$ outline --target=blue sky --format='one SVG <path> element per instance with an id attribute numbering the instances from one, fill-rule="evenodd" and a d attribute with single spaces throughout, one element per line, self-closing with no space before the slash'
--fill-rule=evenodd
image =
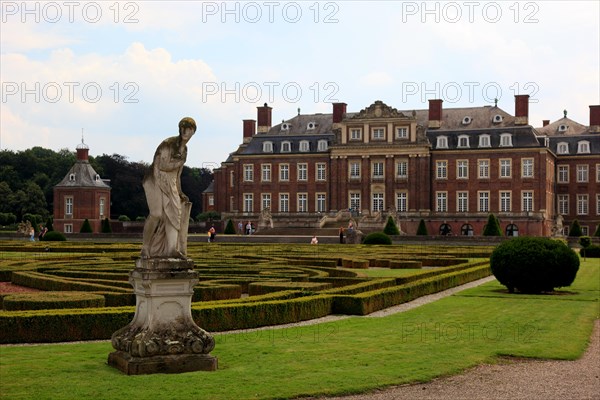
<path id="1" fill-rule="evenodd" d="M 216 168 L 242 141 L 242 119 L 256 119 L 256 107 L 266 102 L 273 107 L 273 124 L 301 113 L 331 112 L 331 102 L 347 102 L 349 111 L 359 111 L 379 99 L 400 110 L 425 109 L 429 98 L 444 98 L 444 107 L 465 107 L 492 104 L 496 96 L 502 109 L 514 114 L 514 94 L 531 94 L 530 123 L 540 127 L 543 119 L 558 120 L 567 108 L 569 118 L 588 125 L 590 104 L 600 104 L 600 1 L 425 1 L 254 1 L 127 1 L 87 2 L 1 1 L 1 59 L 0 148 L 20 151 L 35 146 L 73 149 L 81 140 L 82 128 L 92 156 L 117 153 L 133 161 L 150 161 L 156 147 L 164 138 L 177 134 L 177 122 L 186 115 L 196 119 L 199 131 L 189 144 L 188 166 Z"/>

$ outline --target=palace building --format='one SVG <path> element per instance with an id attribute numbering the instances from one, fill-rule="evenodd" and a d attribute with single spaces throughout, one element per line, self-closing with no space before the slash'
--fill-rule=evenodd
<path id="1" fill-rule="evenodd" d="M 429 100 L 429 109 L 401 111 L 378 101 L 358 112 L 347 112 L 345 103 L 334 103 L 331 114 L 299 114 L 274 126 L 271 122 L 272 110 L 267 104 L 258 108 L 257 120 L 243 120 L 243 142 L 214 173 L 214 181 L 204 194 L 204 210 L 215 210 L 236 221 L 255 221 L 259 227 L 333 227 L 350 218 L 361 228 L 381 230 L 389 214 L 394 217 L 404 233 L 414 235 L 421 218 L 425 221 L 429 234 L 481 235 L 490 213 L 498 217 L 505 235 L 547 236 L 568 233 L 568 227 L 575 218 L 579 221 L 585 234 L 593 234 L 600 221 L 600 106 L 590 106 L 590 119 L 588 127 L 564 117 L 554 122 L 543 121 L 543 127 L 535 128 L 529 121 L 529 95 L 516 95 L 514 116 L 496 106 L 444 108 L 442 99 Z"/>
<path id="2" fill-rule="evenodd" d="M 53 222 L 55 230 L 66 233 L 79 233 L 84 222 L 87 218 L 95 234 L 101 232 L 101 223 L 103 219 L 110 217 L 110 188 L 108 179 L 103 181 L 90 164 L 88 158 L 89 148 L 83 141 L 76 147 L 77 159 L 75 163 L 60 183 L 54 187 L 54 201 Z"/>

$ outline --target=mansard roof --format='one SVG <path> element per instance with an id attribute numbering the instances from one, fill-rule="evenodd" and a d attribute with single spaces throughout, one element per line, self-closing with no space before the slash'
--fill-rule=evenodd
<path id="1" fill-rule="evenodd" d="M 539 132 L 538 133 L 549 136 L 566 136 L 577 135 L 582 134 L 588 131 L 588 127 L 566 117 L 565 117 L 553 122 L 546 126 L 535 129 Z"/>
<path id="2" fill-rule="evenodd" d="M 600 155 L 600 133 L 592 133 L 590 134 L 568 135 L 557 136 L 557 135 L 549 137 L 549 149 L 559 156 L 580 155 L 592 154 L 595 155 Z M 578 153 L 578 143 L 584 141 L 589 142 L 589 153 Z M 566 143 L 569 145 L 569 149 L 568 153 L 559 153 L 557 148 L 558 148 L 559 143 Z"/>
<path id="3" fill-rule="evenodd" d="M 535 134 L 530 126 L 524 126 L 516 127 L 500 127 L 493 129 L 474 129 L 461 131 L 457 130 L 452 131 L 428 130 L 426 134 L 432 145 L 432 149 L 435 150 L 437 146 L 437 138 L 444 135 L 447 139 L 447 146 L 442 149 L 447 150 L 458 149 L 462 150 L 475 149 L 481 149 L 479 146 L 479 138 L 484 134 L 488 134 L 490 143 L 488 148 L 516 148 L 539 147 L 544 145 L 543 140 Z M 511 134 L 512 147 L 500 146 L 502 134 Z M 469 138 L 469 147 L 459 147 L 459 138 L 465 136 Z"/>
<path id="4" fill-rule="evenodd" d="M 79 188 L 83 187 L 96 188 L 110 189 L 110 187 L 96 172 L 90 164 L 88 160 L 84 160 L 78 159 L 60 183 L 54 187 L 75 187 Z"/>
<path id="5" fill-rule="evenodd" d="M 318 114 L 299 114 L 292 118 L 284 121 L 270 128 L 268 132 L 264 134 L 259 134 L 254 137 L 260 137 L 264 135 L 272 136 L 273 135 L 317 135 L 331 133 L 332 129 L 332 123 L 333 115 L 317 113 Z"/>
<path id="6" fill-rule="evenodd" d="M 481 107 L 444 108 L 442 111 L 442 118 L 440 128 L 435 129 L 438 131 L 465 130 L 513 127 L 515 122 L 515 117 L 500 108 L 496 106 L 484 106 Z M 418 124 L 428 128 L 429 124 L 429 109 L 422 109 L 420 110 L 415 110 L 415 115 Z M 462 123 L 466 122 L 465 117 L 469 117 L 469 123 Z M 410 115 L 411 111 L 405 111 L 406 114 Z M 495 117 L 500 115 L 500 118 Z"/>

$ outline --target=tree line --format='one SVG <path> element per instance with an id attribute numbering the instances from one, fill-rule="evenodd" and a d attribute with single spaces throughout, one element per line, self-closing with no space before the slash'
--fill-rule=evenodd
<path id="1" fill-rule="evenodd" d="M 66 175 L 76 160 L 75 152 L 64 148 L 58 152 L 40 147 L 15 152 L 10 150 L 0 150 L 0 213 L 5 217 L 12 214 L 15 222 L 22 221 L 25 214 L 39 215 L 45 220 L 53 214 L 53 189 Z M 104 154 L 96 157 L 89 156 L 89 163 L 103 179 L 109 179 L 111 188 L 111 219 L 116 219 L 120 216 L 125 215 L 133 220 L 139 217 L 147 217 L 148 209 L 142 185 L 142 180 L 149 163 L 128 161 L 126 156 L 117 154 L 109 155 Z M 214 177 L 209 169 L 184 166 L 181 178 L 183 191 L 193 204 L 192 211 L 193 216 L 202 212 L 202 193 L 208 186 Z"/>

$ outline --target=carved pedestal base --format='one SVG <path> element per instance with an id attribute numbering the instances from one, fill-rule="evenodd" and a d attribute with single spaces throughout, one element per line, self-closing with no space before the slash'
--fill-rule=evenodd
<path id="1" fill-rule="evenodd" d="M 193 269 L 193 260 L 156 259 L 138 259 L 129 279 L 136 295 L 136 313 L 131 323 L 114 333 L 112 337 L 112 345 L 117 350 L 109 355 L 108 364 L 129 375 L 160 373 L 177 373 L 203 370 L 212 371 L 217 369 L 217 358 L 209 355 L 215 345 L 213 337 L 194 323 L 191 314 L 191 300 L 194 286 L 198 281 L 198 274 Z"/>

